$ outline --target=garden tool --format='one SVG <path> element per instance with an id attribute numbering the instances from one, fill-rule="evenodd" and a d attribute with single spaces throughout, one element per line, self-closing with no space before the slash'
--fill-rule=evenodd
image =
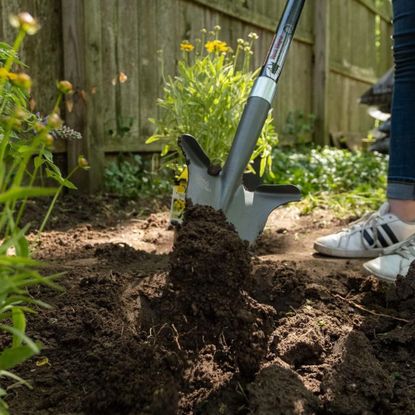
<path id="1" fill-rule="evenodd" d="M 277 84 L 298 22 L 304 5 L 305 0 L 288 0 L 264 64 L 257 78 L 251 91 L 238 126 L 230 151 L 222 169 L 213 168 L 210 160 L 194 138 L 189 135 L 184 135 L 179 138 L 179 145 L 184 153 L 188 170 L 188 182 L 186 192 L 186 200 L 190 200 L 193 205 L 207 205 L 223 211 L 228 221 L 234 225 L 240 237 L 252 244 L 263 230 L 269 215 L 276 208 L 289 202 L 300 200 L 301 196 L 298 188 L 292 185 L 258 185 L 253 191 L 246 188 L 243 183 L 243 176 L 255 147 L 272 104 L 277 88 Z"/>

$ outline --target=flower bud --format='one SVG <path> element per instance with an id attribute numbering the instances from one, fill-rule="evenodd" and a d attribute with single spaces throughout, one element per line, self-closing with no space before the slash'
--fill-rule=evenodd
<path id="1" fill-rule="evenodd" d="M 59 129 L 62 125 L 63 123 L 60 117 L 57 113 L 51 113 L 47 118 L 47 124 L 50 128 L 55 129 Z"/>
<path id="2" fill-rule="evenodd" d="M 86 170 L 88 170 L 90 167 L 88 162 L 84 156 L 80 155 L 78 158 L 78 166 L 83 169 Z"/>
<path id="3" fill-rule="evenodd" d="M 67 94 L 72 92 L 73 91 L 73 87 L 71 83 L 68 81 L 64 80 L 57 82 L 57 87 L 60 92 L 64 94 Z"/>
<path id="4" fill-rule="evenodd" d="M 25 73 L 19 73 L 17 74 L 12 74 L 15 76 L 9 76 L 10 81 L 16 86 L 17 86 L 23 89 L 28 90 L 30 89 L 32 85 L 32 81 L 30 77 L 30 76 Z"/>
<path id="5" fill-rule="evenodd" d="M 36 132 L 36 133 L 41 134 L 45 132 L 46 131 L 46 127 L 45 126 L 42 122 L 38 121 L 33 124 L 33 127 Z"/>
<path id="6" fill-rule="evenodd" d="M 52 147 L 54 142 L 54 138 L 51 134 L 47 134 L 45 138 L 45 145 L 48 147 Z"/>
<path id="7" fill-rule="evenodd" d="M 13 116 L 14 116 L 15 119 L 22 121 L 24 121 L 26 117 L 26 112 L 21 108 L 16 108 L 16 109 Z"/>
<path id="8" fill-rule="evenodd" d="M 37 20 L 33 18 L 30 14 L 26 12 L 22 12 L 17 15 L 9 15 L 9 21 L 12 26 L 21 30 L 30 35 L 34 34 L 40 29 L 40 25 Z"/>

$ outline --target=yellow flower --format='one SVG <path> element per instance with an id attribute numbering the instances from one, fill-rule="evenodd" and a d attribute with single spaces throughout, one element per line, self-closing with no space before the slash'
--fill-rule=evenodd
<path id="1" fill-rule="evenodd" d="M 194 47 L 188 40 L 183 40 L 180 45 L 180 49 L 185 52 L 189 52 L 193 51 Z"/>
<path id="2" fill-rule="evenodd" d="M 208 41 L 205 45 L 206 50 L 210 53 L 215 52 L 225 53 L 229 51 L 230 48 L 229 47 L 225 42 L 218 40 L 214 40 L 212 41 Z"/>

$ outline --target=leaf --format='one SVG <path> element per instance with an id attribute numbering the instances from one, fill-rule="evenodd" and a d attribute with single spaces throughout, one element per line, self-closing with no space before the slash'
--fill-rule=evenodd
<path id="1" fill-rule="evenodd" d="M 21 342 L 24 342 L 33 352 L 35 354 L 40 352 L 40 348 L 38 344 L 34 343 L 29 337 L 22 332 L 18 330 L 13 327 L 2 324 L 0 324 L 0 329 L 6 332 L 10 333 L 14 336 L 16 336 L 20 338 Z"/>
<path id="2" fill-rule="evenodd" d="M 11 369 L 22 363 L 31 357 L 36 353 L 27 344 L 23 346 L 13 347 L 5 349 L 0 354 L 0 370 L 6 370 Z M 40 343 L 39 346 L 40 350 Z"/>
<path id="3" fill-rule="evenodd" d="M 24 234 L 19 237 L 14 238 L 14 246 L 16 250 L 16 255 L 23 257 L 29 257 L 29 244 Z"/>
<path id="4" fill-rule="evenodd" d="M 161 157 L 166 156 L 170 149 L 170 146 L 167 144 L 163 146 L 161 153 Z"/>
<path id="5" fill-rule="evenodd" d="M 4 203 L 26 198 L 44 196 L 51 196 L 55 194 L 58 189 L 56 188 L 32 187 L 15 187 L 5 192 L 0 194 L 0 203 Z"/>
<path id="6" fill-rule="evenodd" d="M 63 179 L 62 184 L 62 185 L 69 189 L 76 190 L 77 190 L 77 186 L 69 180 L 68 179 Z"/>
<path id="7" fill-rule="evenodd" d="M 145 144 L 150 144 L 152 143 L 160 140 L 160 136 L 158 135 L 154 135 L 150 137 L 145 141 Z"/>
<path id="8" fill-rule="evenodd" d="M 24 385 L 30 389 L 33 389 L 31 385 L 26 381 L 20 377 L 6 370 L 0 370 L 0 377 L 7 377 L 17 381 L 18 382 Z"/>
<path id="9" fill-rule="evenodd" d="M 23 311 L 18 307 L 13 307 L 12 310 L 12 317 L 13 327 L 23 333 L 25 333 L 26 329 L 26 319 Z M 16 335 L 13 335 L 12 346 L 14 348 L 20 346 L 22 342 L 22 338 Z M 0 369 L 8 369 L 1 366 L 0 364 Z"/>
<path id="10" fill-rule="evenodd" d="M 35 168 L 38 168 L 42 166 L 45 162 L 42 157 L 38 156 L 34 158 L 34 164 Z"/>
<path id="11" fill-rule="evenodd" d="M 260 170 L 259 174 L 261 178 L 264 175 L 267 163 L 267 159 L 265 157 L 261 157 L 260 164 Z"/>

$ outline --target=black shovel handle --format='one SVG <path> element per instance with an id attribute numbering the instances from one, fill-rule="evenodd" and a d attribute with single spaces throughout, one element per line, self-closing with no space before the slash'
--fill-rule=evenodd
<path id="1" fill-rule="evenodd" d="M 286 57 L 289 48 L 301 15 L 305 0 L 288 0 L 284 9 L 282 17 L 279 23 L 272 43 L 259 76 L 266 76 L 277 82 L 281 73 Z"/>

